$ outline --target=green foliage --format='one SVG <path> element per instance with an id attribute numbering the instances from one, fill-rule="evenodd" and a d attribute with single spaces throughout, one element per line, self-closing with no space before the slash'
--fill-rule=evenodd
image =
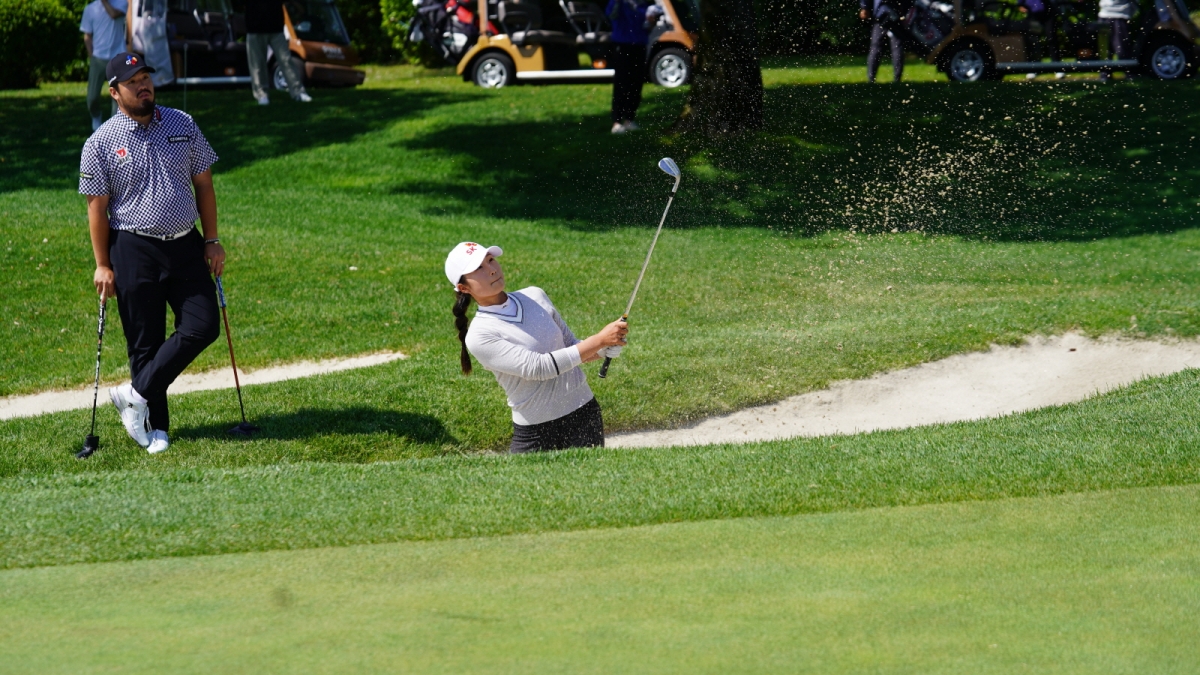
<path id="1" fill-rule="evenodd" d="M 403 53 L 395 48 L 391 36 L 385 29 L 379 0 L 338 0 L 337 6 L 342 16 L 353 45 L 365 63 L 385 63 L 403 60 Z"/>
<path id="2" fill-rule="evenodd" d="M 764 55 L 785 55 L 846 53 L 865 53 L 869 34 L 867 25 L 858 19 L 859 5 L 851 0 L 759 0 L 760 49 Z"/>
<path id="3" fill-rule="evenodd" d="M 403 57 L 405 61 L 412 63 L 420 62 L 425 55 L 425 51 L 421 45 L 411 44 L 407 40 L 410 23 L 416 17 L 416 10 L 411 0 L 379 0 L 379 7 L 382 18 L 383 31 L 389 38 L 391 47 L 395 52 Z"/>
<path id="4" fill-rule="evenodd" d="M 0 0 L 0 89 L 34 87 L 39 80 L 68 69 L 81 57 L 82 43 L 78 31 L 78 16 L 54 0 Z"/>

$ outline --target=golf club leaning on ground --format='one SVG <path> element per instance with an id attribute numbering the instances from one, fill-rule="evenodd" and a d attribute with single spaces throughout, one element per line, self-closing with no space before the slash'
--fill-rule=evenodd
<path id="1" fill-rule="evenodd" d="M 674 185 L 671 191 L 669 199 L 634 287 L 626 308 L 620 320 L 626 322 L 649 264 L 652 255 L 681 180 L 681 172 L 674 160 L 668 157 L 661 159 L 658 163 L 659 168 L 675 179 Z M 612 359 L 620 354 L 622 347 L 609 347 L 604 350 L 605 358 L 599 372 L 599 378 L 605 378 Z"/>
<path id="2" fill-rule="evenodd" d="M 229 322 L 227 316 L 226 301 L 221 276 L 217 276 L 216 281 L 218 296 L 232 366 L 242 422 L 227 431 L 231 435 L 247 437 L 258 431 L 260 428 L 247 421 L 244 405 L 232 342 Z"/>
<path id="3" fill-rule="evenodd" d="M 96 413 L 97 407 L 101 360 L 102 345 L 106 320 L 106 299 L 102 293 L 99 300 L 98 331 L 97 350 L 96 354 L 94 391 L 90 431 L 81 450 L 74 455 L 79 459 L 85 459 L 91 456 L 99 447 L 100 439 L 95 434 Z"/>

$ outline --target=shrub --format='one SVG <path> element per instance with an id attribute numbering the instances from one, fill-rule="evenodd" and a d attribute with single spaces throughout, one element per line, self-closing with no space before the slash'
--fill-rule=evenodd
<path id="1" fill-rule="evenodd" d="M 39 80 L 50 74 L 63 72 L 77 59 L 82 48 L 77 19 L 69 10 L 54 0 L 0 0 L 0 88 L 26 88 L 35 86 Z"/>

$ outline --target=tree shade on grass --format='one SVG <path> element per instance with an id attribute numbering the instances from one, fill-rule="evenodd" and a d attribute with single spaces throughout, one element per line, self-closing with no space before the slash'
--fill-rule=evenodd
<path id="1" fill-rule="evenodd" d="M 385 542 L 407 539 L 436 539 L 813 512 L 1200 482 L 1200 445 L 1196 441 L 1200 416 L 1200 371 L 1185 371 L 1076 404 L 990 420 L 861 435 L 694 448 L 571 451 L 533 456 L 464 456 L 357 465 L 317 461 L 366 461 L 404 454 L 402 430 L 345 431 L 294 440 L 269 438 L 279 428 L 266 423 L 263 438 L 249 443 L 229 440 L 220 426 L 204 437 L 178 443 L 166 457 L 150 457 L 137 448 L 95 455 L 104 462 L 77 463 L 68 452 L 38 456 L 8 445 L 0 454 L 21 461 L 0 484 L 0 568 Z M 310 391 L 326 390 L 326 383 L 314 382 Z"/>
<path id="2" fill-rule="evenodd" d="M 727 520 L 622 529 L 0 571 L 0 627 L 6 671 L 49 673 L 112 670 L 134 673 L 191 672 L 764 673 L 1143 673 L 1193 673 L 1200 628 L 1194 609 L 1200 601 L 1200 488 L 1189 486 L 776 518 Z"/>

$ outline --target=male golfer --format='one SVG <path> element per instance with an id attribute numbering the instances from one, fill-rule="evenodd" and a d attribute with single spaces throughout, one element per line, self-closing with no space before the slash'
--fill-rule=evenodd
<path id="1" fill-rule="evenodd" d="M 156 105 L 149 69 L 138 54 L 120 53 L 109 61 L 106 72 L 111 97 L 117 102 L 118 111 L 87 140 L 82 151 L 79 191 L 87 197 L 90 236 L 96 264 L 93 283 L 103 299 L 115 295 L 128 349 L 132 382 L 110 389 L 110 396 L 130 437 L 153 454 L 168 449 L 169 419 L 166 392 L 175 379 L 220 333 L 213 275 L 222 274 L 225 254 L 218 240 L 216 203 L 210 166 L 218 159 L 189 114 Z M 166 306 L 173 311 L 175 332 L 165 338 Z M 199 217 L 204 236 L 194 227 Z"/>

